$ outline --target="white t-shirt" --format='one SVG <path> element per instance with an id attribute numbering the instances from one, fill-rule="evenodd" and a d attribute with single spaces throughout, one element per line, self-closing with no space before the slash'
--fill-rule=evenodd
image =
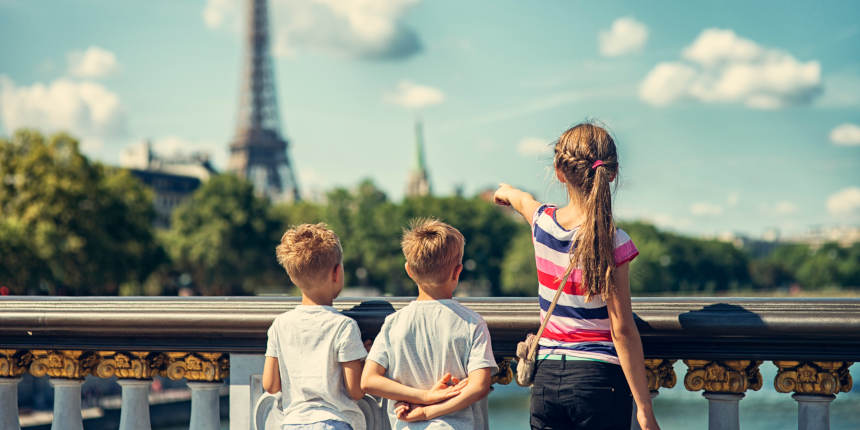
<path id="1" fill-rule="evenodd" d="M 313 306 L 299 305 L 294 309 L 277 316 L 269 329 L 266 356 L 278 358 L 282 390 L 282 402 L 284 407 L 282 424 L 307 424 L 328 420 L 338 420 L 350 424 L 354 430 L 365 430 L 365 419 L 356 402 L 348 397 L 344 383 L 341 363 L 364 358 L 367 354 L 360 337 L 360 333 L 357 323 L 329 306 Z"/>
<path id="2" fill-rule="evenodd" d="M 470 372 L 484 368 L 497 369 L 486 324 L 480 315 L 452 299 L 440 300 L 413 301 L 409 305 L 387 317 L 367 357 L 387 369 L 386 377 L 411 387 L 422 389 L 429 389 L 446 373 L 450 372 L 452 376 L 461 379 L 466 378 Z M 486 409 L 480 407 L 481 401 L 459 411 L 428 421 L 408 423 L 397 420 L 393 410 L 395 401 L 388 401 L 389 420 L 393 429 L 455 429 L 470 430 L 487 428 Z"/>

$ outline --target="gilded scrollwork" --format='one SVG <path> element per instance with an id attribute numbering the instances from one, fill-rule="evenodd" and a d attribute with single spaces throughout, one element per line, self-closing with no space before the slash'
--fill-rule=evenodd
<path id="1" fill-rule="evenodd" d="M 100 360 L 94 371 L 95 375 L 101 378 L 109 378 L 114 376 L 124 379 L 149 379 L 158 374 L 163 369 L 166 358 L 162 353 L 152 352 L 99 351 Z"/>
<path id="2" fill-rule="evenodd" d="M 9 378 L 15 378 L 20 376 L 28 370 L 33 358 L 32 352 L 26 350 L 4 349 L 0 349 L 0 377 Z"/>
<path id="3" fill-rule="evenodd" d="M 166 352 L 167 364 L 161 375 L 169 378 L 173 380 L 185 379 L 189 381 L 223 381 L 229 374 L 229 355 L 225 353 L 198 353 L 176 352 Z"/>
<path id="4" fill-rule="evenodd" d="M 759 370 L 760 361 L 750 360 L 683 360 L 688 367 L 687 373 L 684 380 L 684 384 L 687 390 L 694 391 L 702 390 L 717 393 L 744 393 L 747 389 L 757 390 L 761 388 L 763 380 Z"/>
<path id="5" fill-rule="evenodd" d="M 854 362 L 836 361 L 773 361 L 779 370 L 774 380 L 774 385 L 776 390 L 783 393 L 794 392 L 800 394 L 834 395 L 840 392 L 850 392 L 854 383 L 848 369 Z"/>
<path id="6" fill-rule="evenodd" d="M 493 375 L 491 384 L 497 384 L 506 385 L 510 384 L 513 379 L 513 371 L 511 367 L 511 358 L 504 358 L 497 363 L 498 367 L 498 372 Z"/>
<path id="7" fill-rule="evenodd" d="M 650 391 L 658 391 L 660 387 L 671 388 L 675 386 L 677 379 L 673 367 L 676 360 L 658 359 L 645 359 L 646 374 L 648 385 Z"/>
<path id="8" fill-rule="evenodd" d="M 68 350 L 31 350 L 32 358 L 29 368 L 29 373 L 36 377 L 48 376 L 53 378 L 76 379 L 82 379 L 87 375 L 92 374 L 100 359 L 98 354 L 92 351 Z"/>

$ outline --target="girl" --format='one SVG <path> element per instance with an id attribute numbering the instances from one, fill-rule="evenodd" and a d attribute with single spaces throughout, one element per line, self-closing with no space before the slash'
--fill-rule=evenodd
<path id="1" fill-rule="evenodd" d="M 628 235 L 615 227 L 612 218 L 610 184 L 618 175 L 618 162 L 614 140 L 602 127 L 587 123 L 577 125 L 563 133 L 554 147 L 554 165 L 556 176 L 566 187 L 569 201 L 563 208 L 537 202 L 531 195 L 503 183 L 494 194 L 495 203 L 511 206 L 531 224 L 539 284 L 539 299 L 542 319 L 562 279 L 573 270 L 540 339 L 531 402 L 531 429 L 629 429 L 632 409 L 631 393 L 637 407 L 637 421 L 643 430 L 659 429 L 654 416 L 646 378 L 641 341 L 632 314 L 628 278 L 629 262 L 639 253 Z"/>

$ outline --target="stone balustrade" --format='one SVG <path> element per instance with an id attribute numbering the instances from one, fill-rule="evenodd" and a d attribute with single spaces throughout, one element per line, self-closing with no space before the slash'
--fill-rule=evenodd
<path id="1" fill-rule="evenodd" d="M 120 429 L 150 429 L 148 394 L 153 375 L 187 381 L 192 393 L 191 429 L 219 429 L 218 392 L 230 374 L 231 429 L 250 429 L 256 419 L 253 407 L 262 391 L 253 381 L 260 368 L 267 327 L 277 314 L 293 307 L 298 301 L 290 298 L 10 298 L 0 298 L 0 423 L 0 429 L 18 429 L 17 385 L 24 373 L 50 378 L 55 394 L 53 430 L 81 430 L 81 386 L 84 376 L 117 377 L 122 390 Z M 678 381 L 672 364 L 681 359 L 686 366 L 684 388 L 702 393 L 709 403 L 709 429 L 739 429 L 738 408 L 747 390 L 759 390 L 765 382 L 758 369 L 763 361 L 772 361 L 778 371 L 773 383 L 777 392 L 790 393 L 798 405 L 798 429 L 829 429 L 829 405 L 838 393 L 851 391 L 852 381 L 848 369 L 860 356 L 860 300 L 670 299 L 638 299 L 633 302 L 646 356 L 646 373 L 652 397 Z M 463 299 L 464 304 L 482 314 L 489 326 L 500 370 L 492 382 L 507 385 L 514 375 L 511 360 L 516 342 L 538 326 L 535 298 L 527 299 Z M 374 338 L 385 316 L 408 303 L 408 299 L 393 298 L 382 300 L 341 300 L 334 305 L 358 321 L 364 338 Z M 381 427 L 385 421 L 378 401 L 369 397 L 362 403 L 372 429 Z"/>

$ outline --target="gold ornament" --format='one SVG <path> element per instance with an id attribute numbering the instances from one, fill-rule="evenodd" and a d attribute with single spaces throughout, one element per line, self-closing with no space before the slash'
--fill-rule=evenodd
<path id="1" fill-rule="evenodd" d="M 0 377 L 9 378 L 15 378 L 20 376 L 27 371 L 33 359 L 33 355 L 28 350 L 0 349 Z"/>
<path id="2" fill-rule="evenodd" d="M 95 375 L 101 378 L 109 378 L 115 376 L 122 379 L 149 379 L 158 374 L 167 360 L 161 353 L 153 352 L 131 352 L 99 351 L 100 360 L 94 371 Z"/>
<path id="3" fill-rule="evenodd" d="M 834 395 L 840 392 L 850 392 L 854 383 L 848 369 L 854 362 L 836 361 L 773 361 L 778 368 L 778 372 L 774 382 L 775 390 L 785 393 L 792 392 L 800 394 Z"/>
<path id="4" fill-rule="evenodd" d="M 683 383 L 687 390 L 694 391 L 704 390 L 708 392 L 721 393 L 744 393 L 747 389 L 758 390 L 762 387 L 762 377 L 759 371 L 761 361 L 747 360 L 682 360 L 689 367 Z"/>
<path id="5" fill-rule="evenodd" d="M 658 391 L 660 387 L 671 388 L 675 386 L 676 382 L 676 375 L 674 371 L 673 366 L 676 360 L 656 359 L 645 359 L 646 375 L 648 382 L 648 387 L 650 391 L 654 392 Z"/>
<path id="6" fill-rule="evenodd" d="M 498 362 L 498 372 L 492 377 L 491 384 L 497 384 L 506 385 L 510 384 L 513 379 L 513 372 L 511 366 L 511 358 L 504 358 Z"/>
<path id="7" fill-rule="evenodd" d="M 185 379 L 192 382 L 203 381 L 222 381 L 229 376 L 229 354 L 223 353 L 198 353 L 176 352 L 165 353 L 169 362 L 166 367 L 160 374 L 173 380 Z"/>
<path id="8" fill-rule="evenodd" d="M 99 355 L 91 351 L 69 350 L 58 351 L 56 350 L 31 350 L 33 357 L 29 369 L 29 373 L 36 377 L 41 377 L 46 375 L 53 378 L 82 379 L 93 372 L 99 361 Z"/>

